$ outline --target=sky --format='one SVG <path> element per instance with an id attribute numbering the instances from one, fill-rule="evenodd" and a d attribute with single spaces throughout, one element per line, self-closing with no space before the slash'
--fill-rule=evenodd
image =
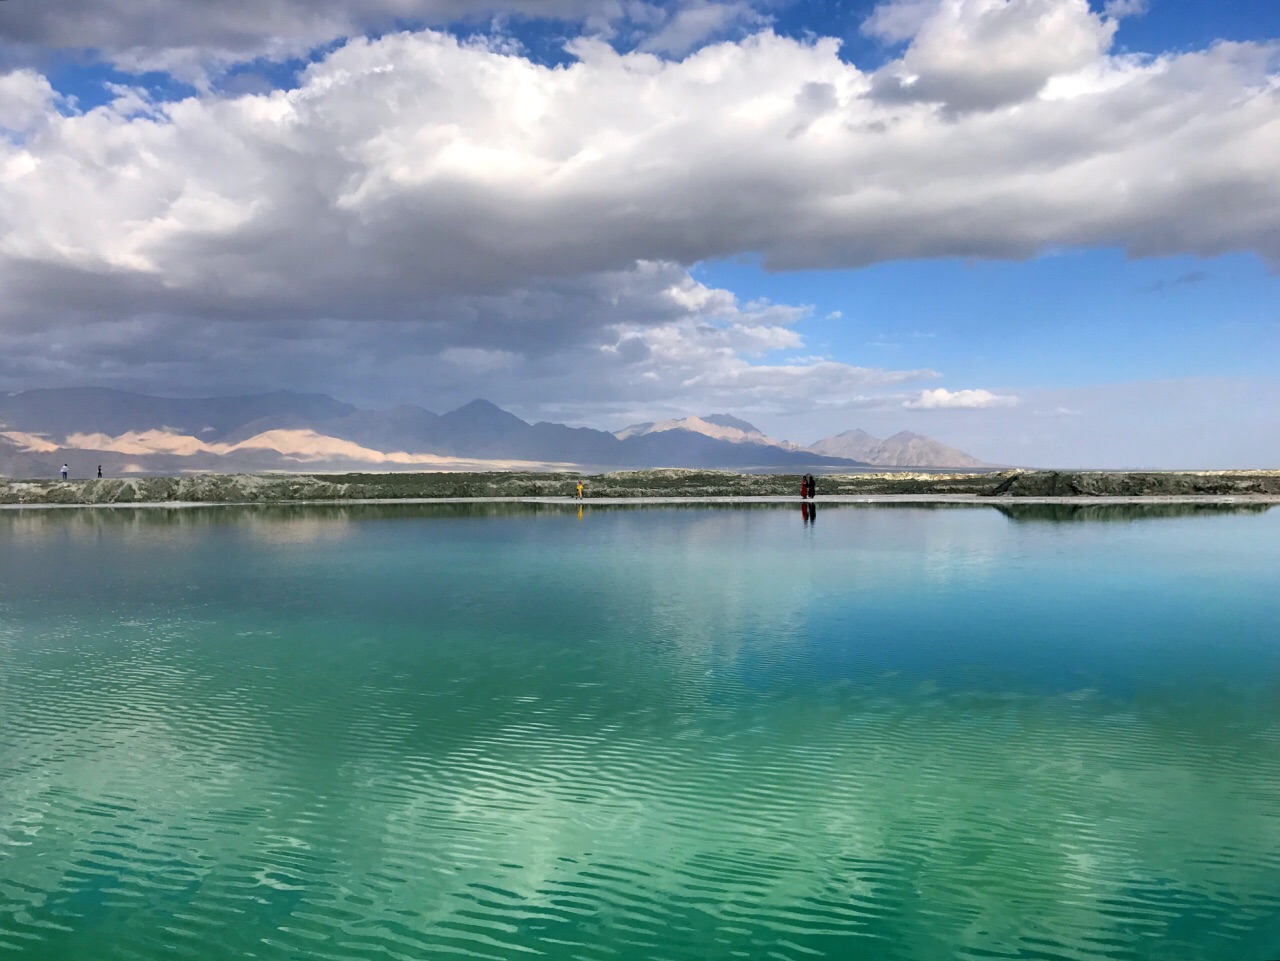
<path id="1" fill-rule="evenodd" d="M 283 390 L 319 391 L 368 408 L 413 402 L 441 412 L 482 396 L 526 418 L 610 429 L 687 415 L 734 413 L 777 437 L 805 443 L 849 429 L 927 434 L 992 462 L 1047 467 L 1280 467 L 1280 11 L 1271 0 L 411 0 L 60 0 L 0 0 L 0 391 L 100 385 L 178 397 Z"/>

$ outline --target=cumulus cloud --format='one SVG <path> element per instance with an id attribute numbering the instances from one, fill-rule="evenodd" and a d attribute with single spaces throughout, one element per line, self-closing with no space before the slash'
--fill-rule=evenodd
<path id="1" fill-rule="evenodd" d="M 0 132 L 23 133 L 49 114 L 56 99 L 52 86 L 45 77 L 31 70 L 16 70 L 0 75 Z"/>
<path id="2" fill-rule="evenodd" d="M 889 100 L 938 102 L 955 111 L 993 108 L 1024 101 L 1040 93 L 1052 77 L 1075 72 L 1095 63 L 1109 49 L 1116 27 L 1115 20 L 1096 16 L 1086 0 L 895 0 L 878 7 L 864 25 L 864 32 L 891 42 L 911 41 L 903 57 L 880 70 L 873 79 L 874 95 Z"/>
<path id="3" fill-rule="evenodd" d="M 286 382 L 293 389 L 322 391 L 362 403 L 388 404 L 411 400 L 443 410 L 482 395 L 533 418 L 552 415 L 592 425 L 614 416 L 620 425 L 650 418 L 648 413 L 727 408 L 779 412 L 846 404 L 875 388 L 938 376 L 932 370 L 894 370 L 850 365 L 823 358 L 782 357 L 804 344 L 794 326 L 811 314 L 807 307 L 760 302 L 742 303 L 729 291 L 699 285 L 681 266 L 667 263 L 642 263 L 627 271 L 573 278 L 504 294 L 447 296 L 434 299 L 430 318 L 418 320 L 335 319 L 255 323 L 233 318 L 194 322 L 184 316 L 156 316 L 89 323 L 72 327 L 7 332 L 0 328 L 0 382 L 18 389 L 84 381 L 136 390 L 201 394 L 256 390 Z"/>
<path id="4" fill-rule="evenodd" d="M 732 28 L 763 23 L 765 18 L 748 2 L 693 2 L 673 12 L 661 28 L 645 39 L 639 46 L 643 50 L 671 54 L 686 54 L 708 39 L 721 35 Z"/>
<path id="5" fill-rule="evenodd" d="M 1019 398 L 1012 395 L 999 395 L 984 389 L 968 389 L 955 391 L 940 388 L 929 390 L 924 390 L 915 398 L 905 401 L 902 406 L 907 410 L 980 409 L 1018 406 Z"/>
<path id="6" fill-rule="evenodd" d="M 1000 37 L 1016 45 L 1023 32 L 1076 38 L 1025 77 L 1014 109 L 960 109 L 974 97 L 886 97 L 877 77 L 841 60 L 835 40 L 803 42 L 763 33 L 671 60 L 579 38 L 570 64 L 552 69 L 521 56 L 500 40 L 467 42 L 429 30 L 347 42 L 305 70 L 296 89 L 257 95 L 204 94 L 167 104 L 119 87 L 111 103 L 83 113 L 58 112 L 48 80 L 28 70 L 0 73 L 0 102 L 21 132 L 0 139 L 0 376 L 8 388 L 69 381 L 264 387 L 284 377 L 359 398 L 356 379 L 475 395 L 492 384 L 496 401 L 522 395 L 656 404 L 681 396 L 785 408 L 807 402 L 844 404 L 932 370 L 893 371 L 777 355 L 802 351 L 802 306 L 751 304 L 692 281 L 687 268 L 698 261 L 753 252 L 770 269 L 853 267 L 906 257 L 1027 257 L 1047 248 L 1115 244 L 1134 256 L 1251 250 L 1280 268 L 1279 93 L 1276 46 L 1239 43 L 1143 61 L 1107 55 L 1108 25 L 1074 0 L 940 0 L 882 8 L 876 30 L 909 43 L 903 57 L 941 76 L 955 64 L 929 45 L 930 31 L 949 29 L 971 74 L 991 58 L 1018 73 L 1023 54 L 991 52 Z"/>
<path id="7" fill-rule="evenodd" d="M 1253 250 L 1280 265 L 1280 177 L 1269 160 L 1280 151 L 1280 109 L 1271 47 L 1228 45 L 1147 64 L 1098 62 L 1093 73 L 1011 112 L 945 120 L 927 104 L 887 103 L 869 97 L 871 79 L 839 59 L 834 41 L 806 44 L 766 34 L 702 49 L 679 63 L 617 53 L 602 43 L 578 42 L 578 61 L 559 70 L 436 33 L 418 33 L 351 42 L 308 70 L 299 89 L 259 96 L 193 98 L 144 110 L 127 98 L 79 116 L 50 115 L 37 134 L 0 150 L 7 173 L 0 190 L 0 266 L 13 306 L 75 313 L 87 285 L 91 308 L 305 316 L 413 313 L 428 293 L 518 286 L 538 277 L 627 269 L 639 260 L 690 262 L 748 251 L 762 253 L 767 269 L 854 267 L 888 259 L 939 256 L 1028 256 L 1048 246 L 1121 245 L 1135 255 Z"/>

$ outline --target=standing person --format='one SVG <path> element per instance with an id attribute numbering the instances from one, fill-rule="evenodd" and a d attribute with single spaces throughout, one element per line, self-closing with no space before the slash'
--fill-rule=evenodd
<path id="1" fill-rule="evenodd" d="M 803 502 L 808 496 L 808 476 L 804 475 L 801 479 L 800 495 Z"/>
<path id="2" fill-rule="evenodd" d="M 580 478 L 577 483 L 576 488 L 577 499 L 582 500 L 584 495 L 584 484 Z"/>
<path id="3" fill-rule="evenodd" d="M 65 462 L 60 469 L 61 480 L 65 481 L 68 479 L 69 473 L 69 467 Z"/>
<path id="4" fill-rule="evenodd" d="M 813 499 L 816 494 L 816 478 L 811 473 L 808 477 L 808 495 L 809 499 Z"/>
<path id="5" fill-rule="evenodd" d="M 101 465 L 98 465 L 97 470 L 97 478 L 102 480 L 103 474 L 103 470 Z"/>

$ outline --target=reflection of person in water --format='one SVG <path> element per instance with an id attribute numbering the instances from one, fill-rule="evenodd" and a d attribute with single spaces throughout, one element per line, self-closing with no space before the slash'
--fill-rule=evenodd
<path id="1" fill-rule="evenodd" d="M 805 524 L 812 524 L 816 519 L 816 505 L 806 500 L 802 502 L 802 516 Z"/>

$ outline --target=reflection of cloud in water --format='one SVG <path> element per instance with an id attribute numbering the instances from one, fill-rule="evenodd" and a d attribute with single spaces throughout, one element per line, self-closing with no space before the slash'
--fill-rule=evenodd
<path id="1" fill-rule="evenodd" d="M 47 542 L 50 537 L 64 538 L 70 546 L 96 542 L 106 537 L 126 543 L 144 542 L 156 546 L 175 548 L 203 541 L 212 526 L 245 534 L 251 538 L 266 543 L 285 545 L 346 538 L 350 535 L 349 524 L 363 514 L 358 507 L 308 507 L 265 505 L 202 507 L 106 507 L 0 511 L 0 537 L 31 543 Z"/>
<path id="2" fill-rule="evenodd" d="M 303 514 L 292 516 L 283 516 L 250 512 L 245 513 L 241 522 L 243 528 L 253 539 L 275 545 L 287 545 L 306 544 L 321 541 L 340 541 L 352 536 L 350 512 L 337 510 L 327 512 L 323 517 L 314 517 Z"/>
<path id="3" fill-rule="evenodd" d="M 590 579 L 591 587 L 623 591 L 649 591 L 649 609 L 672 618 L 669 631 L 693 643 L 718 636 L 793 638 L 807 622 L 814 605 L 830 598 L 898 591 L 921 573 L 936 581 L 984 575 L 999 559 L 1008 539 L 987 512 L 969 509 L 944 511 L 823 506 L 823 523 L 808 539 L 796 536 L 800 521 L 792 508 L 761 511 L 665 511 L 670 520 L 655 534 L 652 516 L 630 514 L 617 519 L 618 537 L 645 536 L 646 550 L 636 558 L 623 558 Z"/>

